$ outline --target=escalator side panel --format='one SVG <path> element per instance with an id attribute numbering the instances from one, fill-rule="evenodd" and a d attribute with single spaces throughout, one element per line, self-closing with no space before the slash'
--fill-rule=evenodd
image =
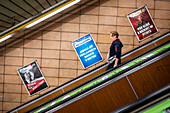
<path id="1" fill-rule="evenodd" d="M 139 70 L 128 76 L 128 77 L 136 92 L 139 97 L 140 98 L 159 89 L 163 87 L 164 86 L 168 85 L 170 82 L 170 62 L 169 64 L 170 55 L 152 64 L 146 68 L 143 68 Z"/>
<path id="2" fill-rule="evenodd" d="M 169 35 L 164 38 L 156 42 L 154 42 L 158 45 L 159 45 L 169 40 L 170 40 L 170 35 Z"/>
<path id="3" fill-rule="evenodd" d="M 108 113 L 112 111 L 112 110 L 120 107 L 136 100 L 137 99 L 130 86 L 126 78 L 124 78 L 120 80 L 119 81 L 109 85 L 104 88 L 101 89 L 73 103 L 57 111 L 56 113 L 67 113 L 65 112 L 74 113 Z"/>
<path id="4" fill-rule="evenodd" d="M 18 113 L 24 113 L 24 112 L 29 110 L 35 107 L 36 106 L 37 106 L 41 103 L 43 103 L 47 101 L 52 98 L 53 98 L 57 95 L 59 95 L 63 93 L 63 91 L 61 90 L 56 91 L 58 92 L 53 93 L 53 95 L 48 95 L 46 98 L 38 100 L 39 101 L 34 102 L 34 104 L 30 104 L 29 106 L 25 107 L 24 108 L 19 110 Z"/>
<path id="5" fill-rule="evenodd" d="M 74 102 L 56 111 L 56 113 L 64 113 L 67 111 L 77 113 L 78 111 L 82 111 L 82 113 L 89 112 L 96 112 L 101 113 L 110 112 L 136 100 L 138 99 L 133 91 L 134 88 L 134 90 L 139 98 L 140 98 L 165 86 L 169 84 L 170 82 L 169 77 L 170 79 L 169 66 L 169 62 L 167 62 L 170 57 L 169 55 L 155 62 L 127 76 L 132 86 L 131 88 L 126 77 L 123 78 L 118 80 L 119 81 L 114 82 L 107 86 L 89 95 L 85 96 L 85 97 Z M 159 74 L 156 70 L 156 74 L 151 73 L 155 72 L 155 68 L 159 71 L 161 70 L 159 68 L 163 69 L 164 71 L 167 70 L 167 72 L 159 72 Z"/>
<path id="6" fill-rule="evenodd" d="M 82 79 L 71 84 L 70 85 L 63 88 L 65 92 L 66 91 L 67 91 L 85 82 L 98 75 L 102 73 L 106 70 L 106 67 L 103 67 L 103 68 L 91 74 L 90 75 L 83 78 Z"/>

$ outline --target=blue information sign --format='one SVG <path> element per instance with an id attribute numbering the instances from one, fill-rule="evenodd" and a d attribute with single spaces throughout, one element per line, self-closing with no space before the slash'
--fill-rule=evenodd
<path id="1" fill-rule="evenodd" d="M 102 60 L 103 60 L 103 59 L 94 41 L 92 36 L 90 35 L 92 34 L 89 34 L 76 40 L 72 42 L 72 44 L 82 64 L 84 68 L 86 68 L 93 65 Z"/>

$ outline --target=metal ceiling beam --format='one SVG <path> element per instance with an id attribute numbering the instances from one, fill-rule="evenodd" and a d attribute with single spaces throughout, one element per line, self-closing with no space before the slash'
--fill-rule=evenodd
<path id="1" fill-rule="evenodd" d="M 0 12 L 0 14 L 11 19 L 13 18 L 9 16 Z M 22 21 L 20 21 L 16 19 L 15 18 L 16 21 L 20 22 Z"/>
<path id="2" fill-rule="evenodd" d="M 36 9 L 30 4 L 25 0 L 23 1 L 32 8 L 33 8 L 36 12 L 41 13 Z"/>
<path id="3" fill-rule="evenodd" d="M 32 16 L 35 16 L 20 6 L 16 3 L 11 0 L 9 0 L 9 1 L 18 7 Z"/>
<path id="4" fill-rule="evenodd" d="M 1 19 L 0 20 L 1 21 L 8 24 L 12 25 L 12 23 L 5 21 Z"/>
<path id="5" fill-rule="evenodd" d="M 49 5 L 52 6 L 48 0 L 46 0 Z"/>
<path id="6" fill-rule="evenodd" d="M 25 19 L 27 19 L 27 18 L 14 11 L 5 6 L 1 4 L 0 5 L 1 6 L 14 13 L 20 16 Z"/>
<path id="7" fill-rule="evenodd" d="M 45 11 L 45 8 L 37 1 L 39 0 L 34 0 L 42 7 Z"/>

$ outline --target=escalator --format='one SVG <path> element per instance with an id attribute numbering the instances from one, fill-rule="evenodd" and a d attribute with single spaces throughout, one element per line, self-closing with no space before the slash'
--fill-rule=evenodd
<path id="1" fill-rule="evenodd" d="M 46 102 L 44 101 L 50 100 L 57 96 L 58 95 L 62 94 L 64 89 L 64 94 L 68 91 L 69 91 L 73 88 L 79 85 L 104 72 L 108 64 L 106 63 L 102 65 L 97 67 L 94 69 L 72 80 L 54 89 L 53 90 L 46 93 L 20 106 L 8 112 L 24 112 L 29 110 L 35 107 L 36 106 L 41 105 L 39 104 Z M 131 51 L 123 55 L 122 56 L 122 61 L 124 62 L 144 52 L 145 51 L 149 50 L 149 49 L 154 47 L 165 41 L 169 40 L 169 35 L 170 33 L 168 32 L 161 36 L 154 39 Z"/>
<path id="2" fill-rule="evenodd" d="M 170 84 L 166 86 L 146 96 L 145 96 L 142 98 L 129 104 L 122 107 L 118 109 L 113 111 L 112 113 L 131 113 L 129 112 L 138 113 L 169 113 L 170 109 L 170 91 L 169 93 L 170 89 Z"/>
<path id="3" fill-rule="evenodd" d="M 82 112 L 80 113 L 91 112 L 108 113 L 125 105 L 143 97 L 144 96 L 170 83 L 170 80 L 167 78 L 170 78 L 169 65 L 168 61 L 170 57 L 170 40 L 167 41 L 135 57 L 108 71 L 98 75 L 93 78 L 74 88 L 54 98 L 47 101 L 47 102 L 43 103 L 36 107 L 27 111 L 28 113 L 33 112 L 37 113 L 38 112 L 42 113 L 47 112 L 52 112 L 63 113 L 67 112 L 71 113 Z"/>

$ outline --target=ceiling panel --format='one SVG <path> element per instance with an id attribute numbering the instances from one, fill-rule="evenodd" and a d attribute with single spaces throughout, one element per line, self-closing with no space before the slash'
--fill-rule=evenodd
<path id="1" fill-rule="evenodd" d="M 17 24 L 33 16 L 38 14 L 44 10 L 56 4 L 63 0 L 1 0 L 0 5 L 0 32 L 4 31 Z"/>

